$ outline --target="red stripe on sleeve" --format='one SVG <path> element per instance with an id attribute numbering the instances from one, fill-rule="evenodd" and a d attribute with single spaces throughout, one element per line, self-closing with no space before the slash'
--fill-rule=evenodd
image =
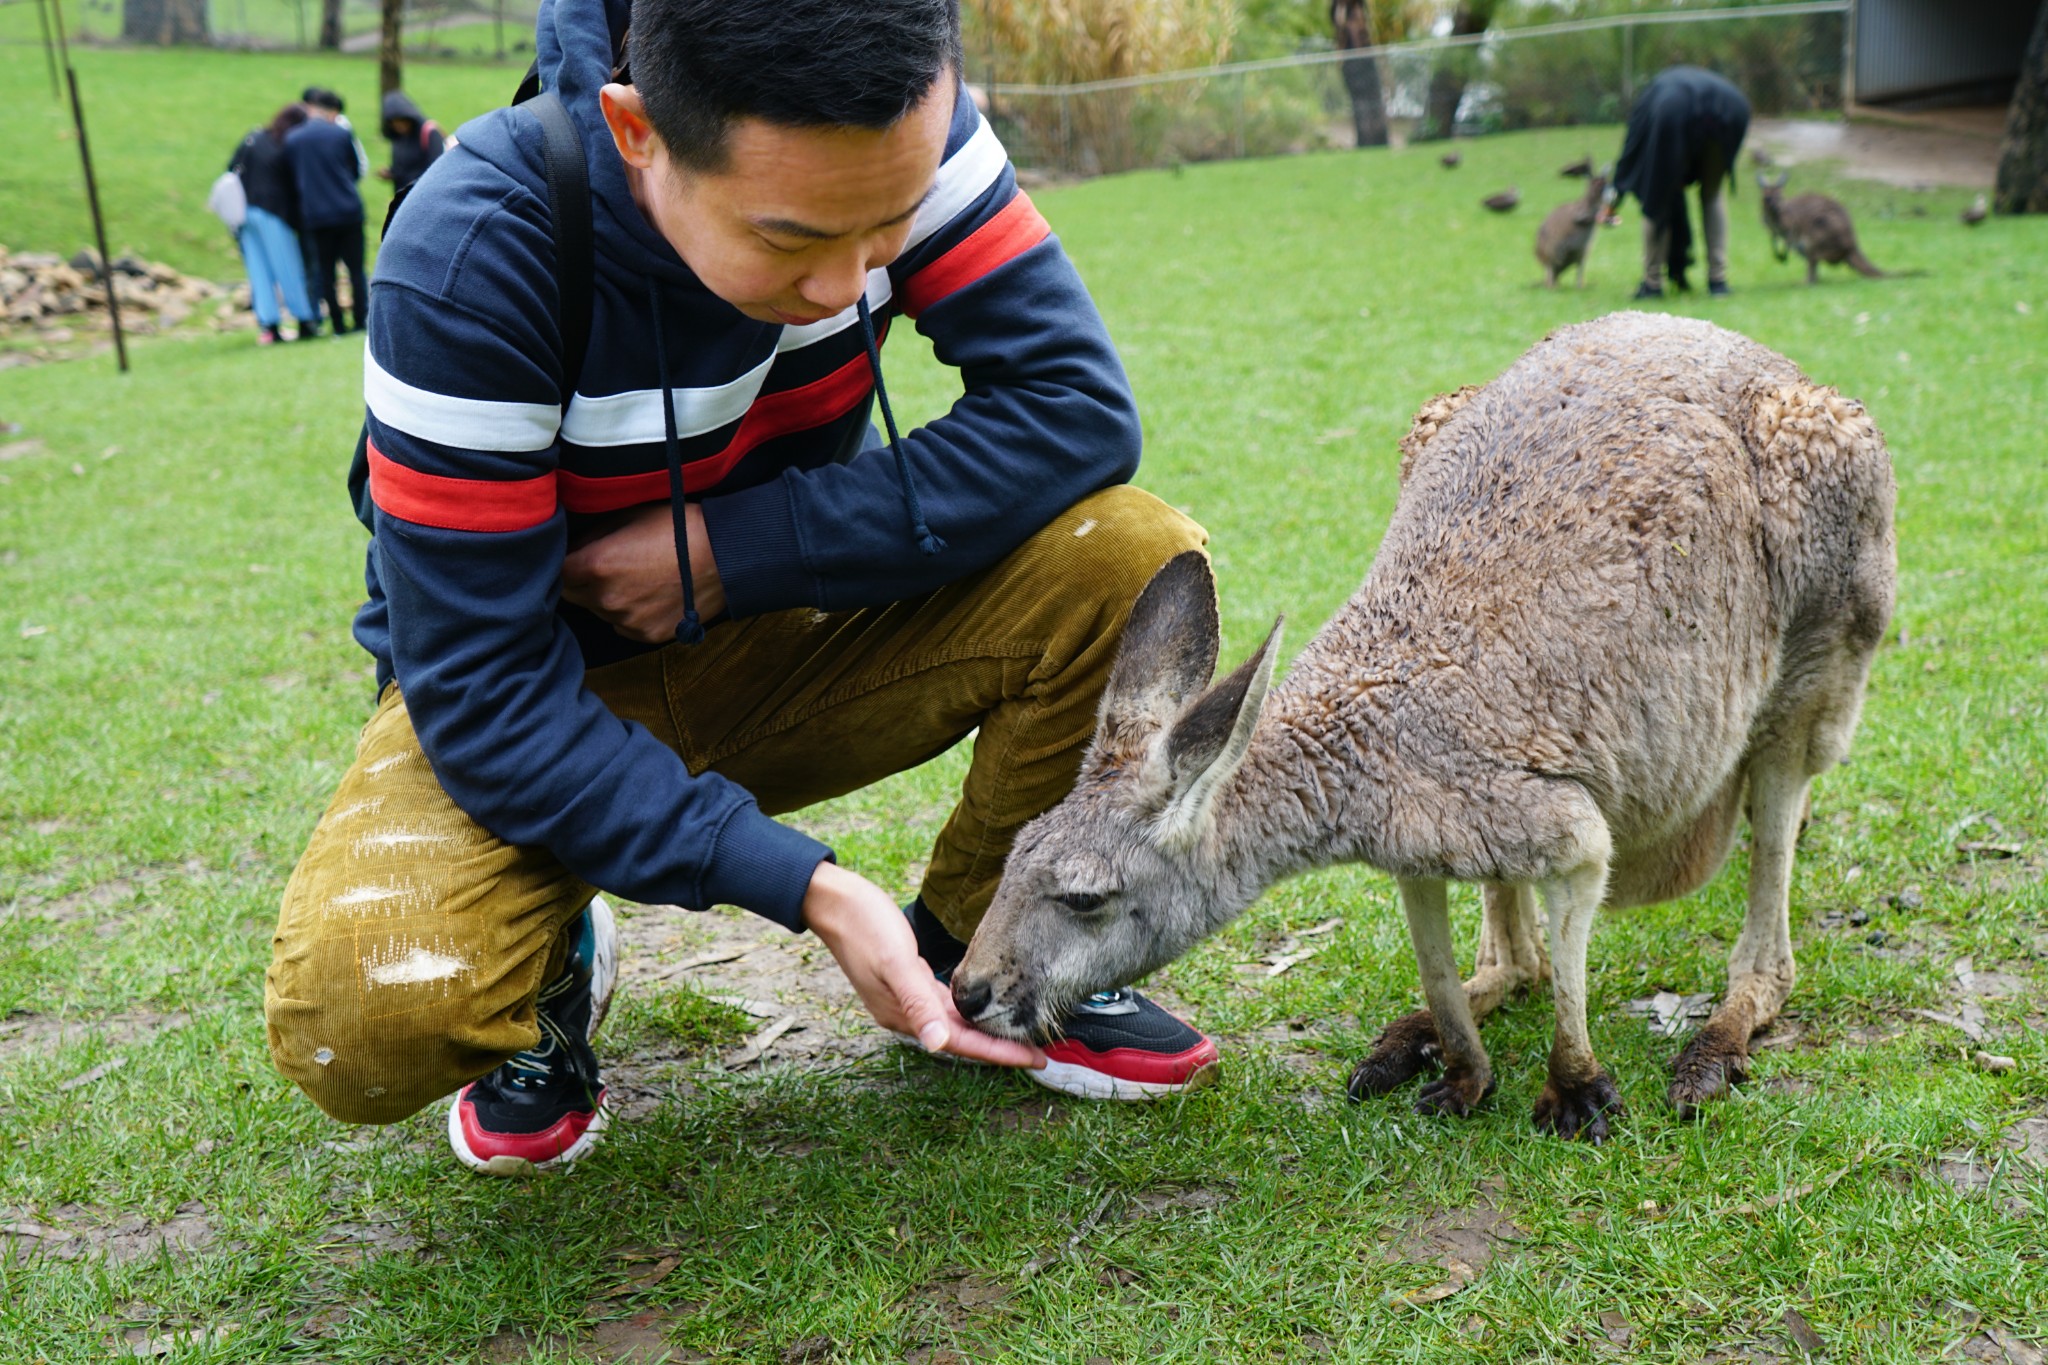
<path id="1" fill-rule="evenodd" d="M 873 384 L 865 355 L 858 356 L 821 378 L 806 385 L 762 396 L 745 412 L 731 441 L 720 452 L 683 465 L 685 493 L 697 493 L 714 486 L 748 453 L 770 439 L 828 424 L 850 411 L 866 398 Z M 612 477 L 583 476 L 564 470 L 559 473 L 562 500 L 569 510 L 580 514 L 612 511 L 668 498 L 669 491 L 667 470 Z"/>
<path id="2" fill-rule="evenodd" d="M 556 475 L 551 473 L 524 480 L 505 481 L 455 478 L 422 473 L 391 460 L 370 443 L 367 450 L 372 498 L 379 509 L 413 523 L 444 529 L 480 532 L 509 532 L 530 529 L 547 521 L 554 514 L 557 498 Z"/>
<path id="3" fill-rule="evenodd" d="M 1006 206 L 960 243 L 912 276 L 904 286 L 904 311 L 913 318 L 957 290 L 977 280 L 1047 238 L 1051 228 L 1025 194 L 1019 191 Z"/>

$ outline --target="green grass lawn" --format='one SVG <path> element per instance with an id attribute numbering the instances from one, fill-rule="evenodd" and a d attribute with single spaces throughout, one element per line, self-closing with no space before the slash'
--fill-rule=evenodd
<path id="1" fill-rule="evenodd" d="M 1226 1043 L 1221 1084 L 1153 1109 L 1048 1101 L 1028 1081 L 876 1050 L 729 1072 L 718 1061 L 755 1022 L 676 982 L 631 992 L 606 1056 L 637 1077 L 638 1112 L 571 1178 L 510 1185 L 468 1177 L 446 1155 L 438 1110 L 385 1130 L 348 1131 L 324 1119 L 268 1066 L 259 987 L 280 887 L 344 763 L 370 694 L 349 630 L 363 546 L 340 485 L 361 409 L 357 341 L 256 350 L 246 335 L 148 341 L 123 380 L 105 359 L 1 373 L 0 541 L 0 1248 L 0 1361 L 104 1359 L 111 1343 L 181 1334 L 177 1360 L 613 1360 L 656 1340 L 690 1360 L 1727 1360 L 1797 1358 L 1806 1331 L 1836 1360 L 1994 1359 L 1999 1335 L 2048 1335 L 2048 840 L 2048 530 L 2048 222 L 1954 223 L 1966 195 L 1840 184 L 1874 259 L 1923 278 L 1802 285 L 1799 267 L 1770 261 L 1749 192 L 1737 200 L 1733 298 L 1673 304 L 1753 335 L 1870 405 L 1898 464 L 1901 594 L 1852 761 L 1819 784 L 1794 883 L 1801 980 L 1750 1085 L 1699 1123 L 1677 1123 L 1660 1100 L 1674 1042 L 1624 1007 L 1658 992 L 1715 992 L 1740 920 L 1744 857 L 1686 902 L 1608 917 L 1591 947 L 1592 1036 L 1631 1105 L 1616 1141 L 1598 1150 L 1537 1137 L 1528 1121 L 1551 1028 L 1547 1001 L 1513 1004 L 1487 1028 L 1501 1089 L 1469 1122 L 1420 1121 L 1402 1096 L 1351 1106 L 1342 1079 L 1381 1023 L 1419 998 L 1389 879 L 1344 869 L 1289 882 L 1158 982 Z M 1234 658 L 1284 609 L 1296 647 L 1360 580 L 1393 503 L 1397 438 L 1427 396 L 1492 376 L 1551 327 L 1623 306 L 1636 264 L 1634 225 L 1601 236 L 1585 293 L 1541 291 L 1529 244 L 1540 212 L 1576 189 L 1547 171 L 1589 145 L 1577 130 L 1473 142 L 1455 173 L 1425 150 L 1191 167 L 1047 190 L 1036 196 L 1094 288 L 1128 363 L 1148 424 L 1143 482 L 1209 526 Z M 268 103 L 323 75 L 367 102 L 373 68 L 278 58 L 86 54 L 126 241 L 192 265 L 221 261 L 198 209 L 212 167 Z M 965 763 L 959 754 L 798 818 L 881 883 L 908 891 Z M 70 213 L 66 152 L 21 135 L 0 187 L 0 236 Z M 906 328 L 888 357 L 901 411 L 937 413 L 956 390 Z M 634 918 L 644 971 L 748 923 Z M 441 69 L 424 102 L 447 121 L 498 98 L 498 73 Z M 1969 1009 L 2016 1070 L 1987 1075 L 1962 1031 L 1912 1013 Z M 1249 965 L 1335 916 L 1323 951 L 1276 978 Z M 1475 201 L 1513 180 L 1530 202 L 1501 219 Z M 828 1002 L 793 1039 L 857 1030 Z M 0 128 L 42 128 L 40 105 L 11 99 Z M 38 1244 L 123 1251 L 73 1260 L 24 1254 Z M 111 87 L 147 72 L 153 101 L 129 106 Z M 1960 855 L 1959 841 L 2017 846 L 2016 857 Z"/>

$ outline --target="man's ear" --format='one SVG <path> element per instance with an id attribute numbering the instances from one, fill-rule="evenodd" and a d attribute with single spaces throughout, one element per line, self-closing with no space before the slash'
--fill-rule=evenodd
<path id="1" fill-rule="evenodd" d="M 655 134 L 636 88 L 611 82 L 600 89 L 600 107 L 621 158 L 629 165 L 642 170 L 652 168 Z"/>

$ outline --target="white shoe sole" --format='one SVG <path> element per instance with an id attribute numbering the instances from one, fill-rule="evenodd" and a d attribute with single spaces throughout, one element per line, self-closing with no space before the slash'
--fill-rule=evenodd
<path id="1" fill-rule="evenodd" d="M 461 1124 L 459 1110 L 462 1092 L 458 1092 L 448 1111 L 448 1134 L 450 1145 L 458 1159 L 468 1168 L 479 1173 L 496 1177 L 523 1177 L 567 1171 L 591 1152 L 609 1121 L 609 1105 L 602 1102 L 590 1125 L 571 1147 L 556 1157 L 536 1162 L 509 1155 L 498 1155 L 487 1159 L 479 1156 L 468 1144 Z"/>
<path id="2" fill-rule="evenodd" d="M 602 1103 L 588 1128 L 568 1150 L 558 1156 L 537 1163 L 506 1154 L 482 1159 L 468 1144 L 460 1122 L 459 1109 L 461 1094 L 458 1090 L 448 1110 L 448 1135 L 452 1151 L 466 1167 L 483 1174 L 501 1177 L 520 1177 L 567 1170 L 593 1150 L 609 1119 L 609 1106 Z M 587 908 L 592 920 L 594 945 L 592 971 L 592 1016 L 586 1037 L 593 1040 L 607 1015 L 618 980 L 618 937 L 615 913 L 602 896 L 593 896 Z"/>
<path id="3" fill-rule="evenodd" d="M 1220 1075 L 1220 1064 L 1212 1061 L 1190 1074 L 1186 1080 L 1177 1083 L 1143 1082 L 1113 1077 L 1099 1071 L 1072 1063 L 1049 1060 L 1046 1068 L 1024 1072 L 1031 1080 L 1053 1091 L 1091 1100 L 1131 1102 L 1148 1102 L 1202 1088 L 1216 1081 Z"/>

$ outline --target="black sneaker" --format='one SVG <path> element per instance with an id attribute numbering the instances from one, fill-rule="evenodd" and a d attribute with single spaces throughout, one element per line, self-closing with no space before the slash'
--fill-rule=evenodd
<path id="1" fill-rule="evenodd" d="M 1062 1023 L 1062 1037 L 1044 1048 L 1047 1067 L 1025 1073 L 1045 1087 L 1082 1098 L 1129 1101 L 1150 1100 L 1195 1089 L 1218 1078 L 1218 1051 L 1213 1041 L 1133 988 L 1126 987 L 1094 995 L 1074 1009 Z"/>
<path id="2" fill-rule="evenodd" d="M 1661 285 L 1653 285 L 1646 283 L 1640 283 L 1632 297 L 1635 301 L 1664 298 L 1664 291 Z"/>
<path id="3" fill-rule="evenodd" d="M 1731 292 L 1729 285 L 1724 281 L 1709 281 L 1708 292 L 1711 297 L 1727 297 Z"/>
<path id="4" fill-rule="evenodd" d="M 565 970 L 541 990 L 537 1006 L 540 1041 L 457 1093 L 449 1111 L 448 1130 L 451 1147 L 464 1164 L 486 1175 L 513 1176 L 566 1168 L 590 1153 L 606 1124 L 605 1093 L 597 1058 L 590 1042 L 606 1014 L 617 979 L 617 931 L 613 914 L 603 898 L 595 898 L 569 929 L 575 936 Z"/>

